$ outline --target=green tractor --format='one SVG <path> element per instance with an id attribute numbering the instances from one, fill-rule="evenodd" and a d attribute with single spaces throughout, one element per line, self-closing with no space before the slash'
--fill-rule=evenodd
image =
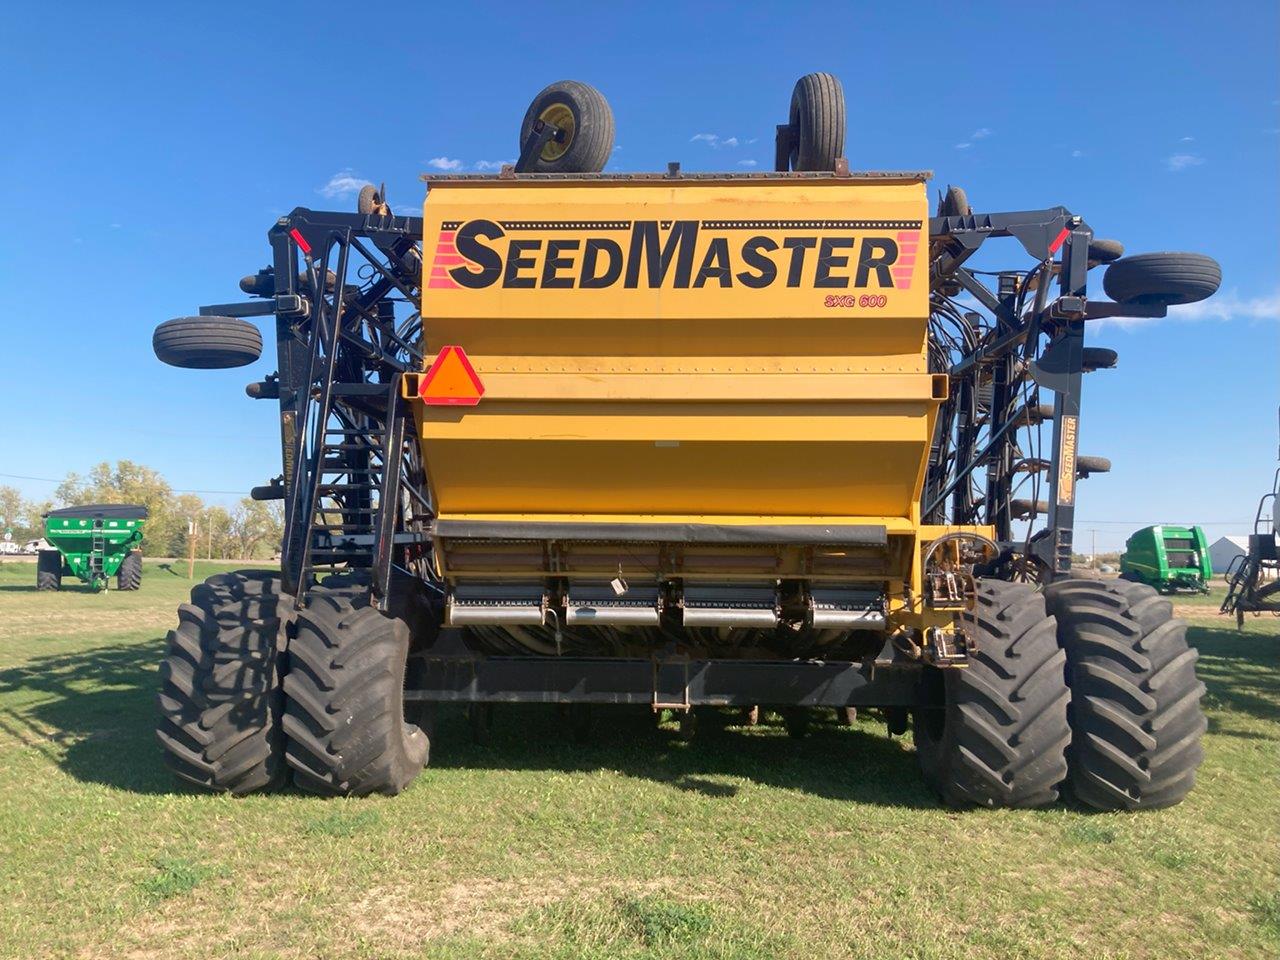
<path id="1" fill-rule="evenodd" d="M 1161 593 L 1169 594 L 1181 591 L 1208 593 L 1212 570 L 1208 546 L 1203 529 L 1198 526 L 1155 525 L 1139 530 L 1128 538 L 1125 551 L 1121 558 L 1121 579 L 1148 584 Z"/>
<path id="2" fill-rule="evenodd" d="M 111 577 L 115 576 L 117 590 L 138 590 L 142 576 L 141 547 L 144 523 L 148 516 L 147 507 L 123 504 L 92 504 L 52 510 L 42 516 L 45 521 L 44 539 L 55 549 L 39 550 L 37 572 L 37 590 L 60 590 L 63 575 L 74 575 L 97 591 L 105 590 Z"/>

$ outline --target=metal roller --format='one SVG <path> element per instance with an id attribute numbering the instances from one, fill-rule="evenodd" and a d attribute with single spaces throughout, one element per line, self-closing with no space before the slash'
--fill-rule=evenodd
<path id="1" fill-rule="evenodd" d="M 730 585 L 690 585 L 685 587 L 683 595 L 683 624 L 687 627 L 728 627 L 766 629 L 776 627 L 779 621 L 777 586 Z"/>
<path id="2" fill-rule="evenodd" d="M 513 625 L 543 625 L 546 621 L 548 598 L 542 584 L 473 584 L 456 586 L 446 599 L 445 622 L 450 626 Z"/>
<path id="3" fill-rule="evenodd" d="M 866 630 L 886 630 L 886 621 L 883 596 L 875 591 L 834 588 L 814 588 L 811 592 L 812 624 L 815 629 Z"/>
<path id="4" fill-rule="evenodd" d="M 660 598 L 657 586 L 628 587 L 624 584 L 620 595 L 610 584 L 572 584 L 566 598 L 566 623 L 571 625 L 634 626 L 658 626 L 660 621 Z"/>

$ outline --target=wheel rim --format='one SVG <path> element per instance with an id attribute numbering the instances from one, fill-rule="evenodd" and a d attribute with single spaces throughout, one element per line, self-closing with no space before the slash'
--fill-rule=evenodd
<path id="1" fill-rule="evenodd" d="M 565 103 L 553 103 L 540 112 L 539 119 L 543 122 L 553 125 L 561 131 L 561 137 L 549 140 L 543 147 L 539 155 L 542 160 L 552 162 L 563 156 L 571 144 L 576 130 L 576 122 L 572 109 Z"/>

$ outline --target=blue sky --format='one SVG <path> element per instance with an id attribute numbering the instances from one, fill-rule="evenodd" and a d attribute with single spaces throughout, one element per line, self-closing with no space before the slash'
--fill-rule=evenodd
<path id="1" fill-rule="evenodd" d="M 192 373 L 163 367 L 150 352 L 153 325 L 207 303 L 238 299 L 237 279 L 267 263 L 265 233 L 275 216 L 297 205 L 350 209 L 352 183 L 386 181 L 392 205 L 407 212 L 421 203 L 420 173 L 443 167 L 470 170 L 515 157 L 518 124 L 529 99 L 547 82 L 573 77 L 599 86 L 611 102 L 619 131 L 612 169 L 652 171 L 678 159 L 687 170 L 770 168 L 773 124 L 784 120 L 792 83 L 805 72 L 827 69 L 842 78 L 850 110 L 846 152 L 854 169 L 932 169 L 938 186 L 960 183 L 980 210 L 1018 210 L 1063 203 L 1130 251 L 1200 250 L 1220 259 L 1225 279 L 1218 298 L 1159 322 L 1092 327 L 1089 342 L 1119 350 L 1120 366 L 1087 379 L 1080 452 L 1112 457 L 1114 471 L 1082 485 L 1077 540 L 1116 548 L 1134 527 L 1157 521 L 1207 523 L 1211 537 L 1245 529 L 1276 465 L 1280 354 L 1280 83 L 1275 2 L 1003 3 L 484 4 L 381 4 L 356 12 L 350 4 L 26 4 L 9 1 L 1 34 L 0 183 L 10 227 L 0 239 L 0 275 L 7 303 L 0 324 L 0 473 L 55 479 L 104 459 L 130 458 L 158 467 L 176 488 L 239 492 L 279 471 L 272 405 L 245 399 L 241 385 L 272 370 L 270 359 L 235 371 Z M 49 495 L 53 483 L 0 476 L 33 497 Z"/>

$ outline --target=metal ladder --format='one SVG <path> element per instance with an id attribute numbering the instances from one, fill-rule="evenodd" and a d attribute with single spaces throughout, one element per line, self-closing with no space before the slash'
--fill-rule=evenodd
<path id="1" fill-rule="evenodd" d="M 296 492 L 287 517 L 286 567 L 296 572 L 297 600 L 301 605 L 311 584 L 326 573 L 374 569 L 382 581 L 389 581 L 389 562 L 378 563 L 383 555 L 389 560 L 395 524 L 394 509 L 383 511 L 383 504 L 397 504 L 405 419 L 399 394 L 401 374 L 394 374 L 387 383 L 366 381 L 363 365 L 352 369 L 349 360 L 339 363 L 344 338 L 354 340 L 361 317 L 352 316 L 349 330 L 343 296 L 318 301 L 308 367 L 309 399 L 300 412 L 295 450 L 293 487 Z M 339 251 L 336 288 L 341 290 L 346 272 L 346 246 Z M 375 595 L 385 598 L 388 582 L 372 583 Z"/>
<path id="2" fill-rule="evenodd" d="M 91 583 L 95 583 L 100 580 L 105 583 L 106 579 L 104 572 L 105 538 L 102 532 L 102 520 L 95 520 L 92 530 L 91 541 L 91 548 L 88 565 L 89 578 Z"/>
<path id="3" fill-rule="evenodd" d="M 1273 489 L 1260 499 L 1255 515 L 1253 534 L 1250 538 L 1248 551 L 1234 558 L 1225 573 L 1228 589 L 1219 613 L 1227 614 L 1236 613 L 1239 624 L 1245 611 L 1255 609 L 1254 597 L 1265 568 L 1276 566 L 1275 560 L 1263 555 L 1262 547 L 1268 537 L 1274 538 L 1276 533 L 1275 506 L 1280 499 L 1280 470 L 1277 471 L 1273 480 Z"/>

